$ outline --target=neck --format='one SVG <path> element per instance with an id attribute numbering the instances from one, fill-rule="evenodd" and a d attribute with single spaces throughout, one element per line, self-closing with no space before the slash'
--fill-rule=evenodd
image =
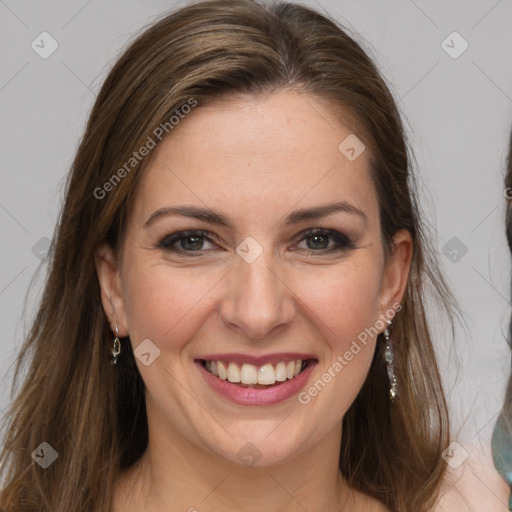
<path id="1" fill-rule="evenodd" d="M 205 512 L 222 510 L 226 512 L 236 511 L 253 512 L 264 510 L 268 512 L 295 512 L 307 510 L 320 510 L 329 511 L 354 510 L 354 494 L 340 475 L 338 464 L 341 430 L 341 423 L 311 449 L 303 451 L 276 465 L 245 467 L 228 461 L 173 431 L 150 428 L 148 449 L 138 463 L 119 479 L 114 505 L 114 511 L 139 511 L 156 512 L 174 510 Z"/>

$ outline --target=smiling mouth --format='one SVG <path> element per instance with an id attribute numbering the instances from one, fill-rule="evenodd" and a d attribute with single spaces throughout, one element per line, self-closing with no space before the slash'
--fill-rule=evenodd
<path id="1" fill-rule="evenodd" d="M 289 380 L 292 380 L 302 373 L 308 366 L 315 363 L 317 359 L 307 359 L 303 360 L 282 361 L 274 364 L 269 363 L 259 366 L 247 363 L 240 364 L 230 361 L 206 360 L 200 360 L 200 362 L 207 371 L 218 378 L 224 380 L 241 387 L 260 389 L 267 388 L 281 384 Z"/>

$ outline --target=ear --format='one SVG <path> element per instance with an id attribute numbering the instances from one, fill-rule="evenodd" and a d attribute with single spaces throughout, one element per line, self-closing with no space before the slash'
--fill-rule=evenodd
<path id="1" fill-rule="evenodd" d="M 387 255 L 381 287 L 380 300 L 381 313 L 383 313 L 391 308 L 394 304 L 401 303 L 406 287 L 412 259 L 413 251 L 412 237 L 409 231 L 403 229 L 396 232 L 393 238 L 393 242 L 390 253 Z"/>
<path id="2" fill-rule="evenodd" d="M 111 247 L 107 245 L 102 245 L 97 250 L 95 254 L 95 265 L 101 291 L 101 299 L 104 311 L 109 320 L 112 331 L 115 332 L 117 322 L 120 337 L 126 337 L 128 333 L 126 318 L 125 300 L 122 291 L 120 270 L 115 253 Z"/>

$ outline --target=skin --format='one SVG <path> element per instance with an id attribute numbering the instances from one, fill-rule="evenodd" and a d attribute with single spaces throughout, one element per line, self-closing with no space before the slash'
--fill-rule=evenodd
<path id="1" fill-rule="evenodd" d="M 152 153 L 132 206 L 122 249 L 118 254 L 102 246 L 95 255 L 104 308 L 114 328 L 117 322 L 120 336 L 129 336 L 134 349 L 148 337 L 160 350 L 160 355 L 149 367 L 136 360 L 146 388 L 150 445 L 140 462 L 117 482 L 114 511 L 221 511 L 387 510 L 382 505 L 348 488 L 337 470 L 342 418 L 366 380 L 377 338 L 370 338 L 366 346 L 306 406 L 299 403 L 296 396 L 273 406 L 238 406 L 221 397 L 205 381 L 193 360 L 203 354 L 238 352 L 256 355 L 280 352 L 311 352 L 319 360 L 306 388 L 323 375 L 364 329 L 374 325 L 380 316 L 402 300 L 410 265 L 413 246 L 408 231 L 396 232 L 394 250 L 386 257 L 382 246 L 377 196 L 368 169 L 368 149 L 351 162 L 337 148 L 352 131 L 330 115 L 327 107 L 309 96 L 293 91 L 283 91 L 263 97 L 248 96 L 196 108 Z M 157 209 L 181 205 L 212 208 L 231 220 L 231 228 L 181 216 L 158 215 L 148 227 L 143 226 Z M 159 241 L 173 232 L 195 229 L 211 233 L 213 244 L 205 240 L 199 251 L 171 252 L 158 247 Z M 323 218 L 305 220 L 294 226 L 283 221 L 292 211 L 345 201 L 365 214 L 337 212 Z M 350 238 L 354 245 L 329 254 L 321 249 L 336 245 L 336 238 L 307 236 L 303 231 L 318 228 L 333 230 Z M 253 263 L 247 263 L 235 250 L 248 235 L 254 238 L 264 251 Z M 262 457 L 254 467 L 243 466 L 236 454 L 248 441 L 257 447 Z M 173 246 L 184 248 L 179 240 Z"/>

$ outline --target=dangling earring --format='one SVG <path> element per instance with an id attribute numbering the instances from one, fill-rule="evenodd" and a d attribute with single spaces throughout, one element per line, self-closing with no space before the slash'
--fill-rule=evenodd
<path id="1" fill-rule="evenodd" d="M 113 347 L 111 351 L 112 356 L 111 361 L 111 365 L 114 366 L 117 364 L 118 358 L 121 352 L 121 345 L 120 340 L 118 335 L 119 331 L 118 326 L 116 321 L 116 331 L 115 338 L 113 343 Z"/>
<path id="2" fill-rule="evenodd" d="M 388 325 L 383 332 L 385 340 L 385 348 L 384 357 L 387 364 L 387 371 L 389 379 L 390 386 L 389 395 L 392 402 L 393 402 L 398 393 L 398 382 L 394 370 L 394 353 L 390 337 L 390 333 L 389 328 L 392 324 L 392 322 L 388 320 Z"/>

